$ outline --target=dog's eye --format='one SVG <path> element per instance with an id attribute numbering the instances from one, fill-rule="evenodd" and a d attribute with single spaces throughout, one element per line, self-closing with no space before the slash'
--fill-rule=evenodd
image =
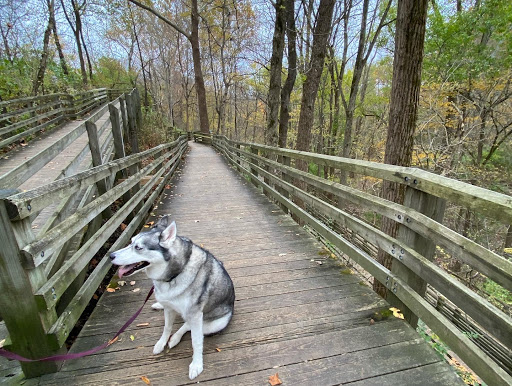
<path id="1" fill-rule="evenodd" d="M 143 249 L 143 248 L 137 245 L 135 245 L 135 249 L 139 251 Z"/>

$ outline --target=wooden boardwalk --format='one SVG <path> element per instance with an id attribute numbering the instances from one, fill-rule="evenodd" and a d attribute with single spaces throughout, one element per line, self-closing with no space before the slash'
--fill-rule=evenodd
<path id="1" fill-rule="evenodd" d="M 403 321 L 393 317 L 370 324 L 370 315 L 389 306 L 382 300 L 355 275 L 349 273 L 335 261 L 320 253 L 322 246 L 284 214 L 259 191 L 230 168 L 212 148 L 204 145 L 192 144 L 183 169 L 165 192 L 163 200 L 153 214 L 157 216 L 169 213 L 177 222 L 179 235 L 185 235 L 206 248 L 223 261 L 234 282 L 236 291 L 235 314 L 228 328 L 220 334 L 206 338 L 204 344 L 204 372 L 192 382 L 187 377 L 192 351 L 189 333 L 178 346 L 159 355 L 152 355 L 152 348 L 160 336 L 163 325 L 163 314 L 146 306 L 134 324 L 112 345 L 100 353 L 65 363 L 59 373 L 44 376 L 26 384 L 80 384 L 111 385 L 144 384 L 141 377 L 147 377 L 153 385 L 183 385 L 196 383 L 218 385 L 268 385 L 269 376 L 278 373 L 284 385 L 331 385 L 348 383 L 357 385 L 426 384 L 452 385 L 462 383 L 450 367 L 442 361 L 414 330 Z M 134 285 L 127 284 L 114 293 L 105 293 L 77 339 L 72 351 L 85 350 L 108 340 L 142 303 L 151 284 L 142 273 L 132 277 Z"/>

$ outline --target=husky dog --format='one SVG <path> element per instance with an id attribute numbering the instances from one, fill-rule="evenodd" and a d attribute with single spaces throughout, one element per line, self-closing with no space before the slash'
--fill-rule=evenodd
<path id="1" fill-rule="evenodd" d="M 112 263 L 120 266 L 118 272 L 120 278 L 131 275 L 137 271 L 144 269 L 148 277 L 153 280 L 157 303 L 152 306 L 156 309 L 163 308 L 165 317 L 165 323 L 163 334 L 154 347 L 153 354 L 160 354 L 168 341 L 169 348 L 176 346 L 186 332 L 191 331 L 193 354 L 193 358 L 189 368 L 189 378 L 194 380 L 203 370 L 203 360 L 202 356 L 204 335 L 214 334 L 224 329 L 232 318 L 235 295 L 232 282 L 222 263 L 209 252 L 194 244 L 191 240 L 177 235 L 177 228 L 175 222 L 170 222 L 169 217 L 165 216 L 147 232 L 143 232 L 132 238 L 130 245 L 111 254 Z M 179 313 L 185 322 L 181 328 L 169 339 L 176 313 Z"/>

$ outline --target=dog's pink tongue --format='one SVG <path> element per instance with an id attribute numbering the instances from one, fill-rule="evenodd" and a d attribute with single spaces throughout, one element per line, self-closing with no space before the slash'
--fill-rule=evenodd
<path id="1" fill-rule="evenodd" d="M 136 264 L 130 264 L 132 265 L 128 265 L 120 266 L 118 270 L 118 274 L 119 278 L 122 278 L 123 276 L 124 275 L 136 266 Z"/>

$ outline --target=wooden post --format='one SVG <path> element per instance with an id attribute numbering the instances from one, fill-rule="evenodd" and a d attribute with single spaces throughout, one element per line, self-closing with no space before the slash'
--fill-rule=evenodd
<path id="1" fill-rule="evenodd" d="M 108 105 L 113 137 L 114 143 L 115 154 L 114 159 L 122 158 L 125 156 L 123 136 L 119 116 L 119 110 L 115 107 L 113 103 L 109 103 Z"/>
<path id="2" fill-rule="evenodd" d="M 74 105 L 74 96 L 70 94 L 66 94 L 66 106 L 67 104 L 66 110 L 66 114 L 68 118 L 73 119 L 76 117 L 76 113 Z"/>
<path id="3" fill-rule="evenodd" d="M 137 129 L 138 127 L 139 131 L 142 126 L 142 118 L 141 101 L 139 92 L 137 88 L 135 88 L 134 91 L 134 100 L 135 114 L 137 125 Z"/>
<path id="4" fill-rule="evenodd" d="M 404 206 L 409 207 L 433 219 L 438 222 L 442 222 L 443 217 L 446 204 L 445 200 L 407 186 L 405 194 Z M 400 225 L 398 231 L 397 240 L 412 248 L 430 261 L 432 261 L 435 253 L 436 244 L 420 235 L 404 225 Z M 406 257 L 403 252 L 398 246 L 394 250 L 392 266 L 391 272 L 403 280 L 409 285 L 419 294 L 423 297 L 426 291 L 427 282 L 407 268 L 401 261 Z M 392 288 L 388 290 L 387 300 L 401 310 L 405 320 L 415 328 L 417 325 L 418 317 L 411 312 L 394 294 Z M 398 220 L 408 222 L 407 218 Z"/>
<path id="5" fill-rule="evenodd" d="M 90 121 L 86 121 L 86 127 L 89 139 L 89 147 L 91 152 L 92 162 L 94 167 L 99 166 L 103 164 L 102 159 L 100 148 L 99 141 L 96 124 Z M 107 192 L 108 188 L 107 179 L 103 179 L 96 182 L 99 194 L 101 195 Z M 110 208 L 107 208 L 103 213 L 103 216 L 106 220 L 112 216 L 112 212 Z"/>
<path id="6" fill-rule="evenodd" d="M 131 154 L 139 153 L 139 148 L 137 134 L 137 105 L 140 111 L 140 106 L 137 101 L 137 92 L 135 88 L 130 94 L 126 94 L 126 107 L 128 119 L 128 125 L 130 134 Z M 129 174 L 130 176 L 138 172 L 140 168 L 140 164 L 134 164 L 128 168 Z M 137 183 L 130 191 L 130 195 L 135 195 L 140 189 L 140 183 Z M 141 201 L 133 211 L 133 215 L 136 215 L 142 206 L 143 204 Z"/>
<path id="7" fill-rule="evenodd" d="M 254 170 L 251 166 L 250 170 L 252 175 L 250 177 L 252 183 L 257 187 L 259 187 L 259 185 L 257 180 L 258 174 L 258 172 L 255 168 Z M 256 148 L 251 147 L 250 150 L 252 154 L 258 155 L 258 149 Z M 257 161 L 256 160 L 252 160 L 252 163 L 256 163 L 257 165 Z"/>
<path id="8" fill-rule="evenodd" d="M 280 156 L 279 155 L 278 160 L 282 165 L 289 166 L 291 161 L 290 157 L 286 156 Z M 279 193 L 283 196 L 287 198 L 289 198 L 289 194 L 287 190 L 279 187 L 277 189 Z M 292 183 L 293 179 L 285 173 L 283 171 L 281 174 L 282 179 L 287 182 Z M 289 213 L 288 207 L 284 204 L 280 204 L 281 209 L 286 213 Z"/>
<path id="9" fill-rule="evenodd" d="M 128 119 L 129 133 L 131 148 L 131 154 L 139 153 L 139 148 L 137 135 L 137 131 L 136 102 L 136 98 L 133 90 L 132 93 L 126 95 L 126 104 Z"/>
<path id="10" fill-rule="evenodd" d="M 29 358 L 39 358 L 51 355 L 57 352 L 59 348 L 49 340 L 40 317 L 29 277 L 20 263 L 24 260 L 16 241 L 16 237 L 9 219 L 4 201 L 0 199 L 0 242 L 2 246 L 0 250 L 0 304 L 2 315 L 9 333 L 12 343 L 12 351 Z M 27 378 L 36 377 L 41 375 L 58 371 L 61 363 L 51 362 L 21 362 L 22 370 Z"/>
<path id="11" fill-rule="evenodd" d="M 130 141 L 130 137 L 126 107 L 126 101 L 125 103 L 126 94 L 124 94 L 119 97 L 120 102 L 120 106 L 123 129 L 124 137 L 128 141 Z"/>

